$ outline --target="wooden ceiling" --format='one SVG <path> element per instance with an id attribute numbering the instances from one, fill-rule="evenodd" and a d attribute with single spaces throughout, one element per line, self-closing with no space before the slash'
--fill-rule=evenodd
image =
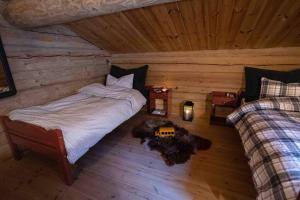
<path id="1" fill-rule="evenodd" d="M 71 29 L 87 40 L 99 47 L 115 53 L 124 53 L 147 52 L 200 50 L 205 49 L 223 49 L 264 48 L 294 46 L 300 46 L 300 0 L 183 0 L 178 2 L 159 5 L 145 8 L 141 8 L 108 15 L 90 18 L 70 23 L 68 25 Z"/>

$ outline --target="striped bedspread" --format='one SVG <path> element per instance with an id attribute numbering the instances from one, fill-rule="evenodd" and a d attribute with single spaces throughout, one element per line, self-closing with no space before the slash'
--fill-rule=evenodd
<path id="1" fill-rule="evenodd" d="M 292 200 L 297 199 L 300 189 L 300 97 L 278 97 L 276 98 L 268 98 L 245 104 L 228 116 L 228 121 L 234 124 L 240 135 L 244 146 L 246 156 L 249 160 L 249 164 L 253 174 L 253 179 L 258 195 L 257 200 Z"/>

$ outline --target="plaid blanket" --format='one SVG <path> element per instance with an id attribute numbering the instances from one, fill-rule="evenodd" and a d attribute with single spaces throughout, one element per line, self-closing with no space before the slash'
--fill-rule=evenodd
<path id="1" fill-rule="evenodd" d="M 262 200 L 295 200 L 299 194 L 300 188 L 300 97 L 278 97 L 276 98 L 268 98 L 252 102 L 245 104 L 228 116 L 227 120 L 233 124 L 239 132 L 244 146 L 246 156 L 249 160 L 249 164 L 253 174 L 254 184 L 258 193 L 257 199 Z"/>

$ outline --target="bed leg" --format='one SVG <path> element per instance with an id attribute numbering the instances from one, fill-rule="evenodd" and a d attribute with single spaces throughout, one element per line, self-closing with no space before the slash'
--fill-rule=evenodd
<path id="1" fill-rule="evenodd" d="M 59 164 L 62 171 L 64 180 L 67 185 L 71 185 L 73 183 L 74 179 L 73 180 L 73 175 L 71 167 L 71 165 L 68 161 L 67 158 L 64 157 L 64 156 L 59 159 Z"/>
<path id="2" fill-rule="evenodd" d="M 6 133 L 6 137 L 7 139 L 11 150 L 14 158 L 16 160 L 21 160 L 22 158 L 22 152 L 19 148 L 17 144 L 13 143 L 10 137 L 9 133 Z"/>
<path id="3" fill-rule="evenodd" d="M 9 144 L 14 158 L 16 160 L 21 160 L 22 158 L 22 153 L 21 151 L 16 144 L 10 142 Z"/>

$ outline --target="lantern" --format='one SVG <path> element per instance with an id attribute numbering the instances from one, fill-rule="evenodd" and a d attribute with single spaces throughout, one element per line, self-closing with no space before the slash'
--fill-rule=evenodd
<path id="1" fill-rule="evenodd" d="M 183 120 L 186 121 L 192 121 L 194 116 L 193 117 L 194 113 L 194 103 L 191 101 L 186 101 L 183 106 Z"/>

